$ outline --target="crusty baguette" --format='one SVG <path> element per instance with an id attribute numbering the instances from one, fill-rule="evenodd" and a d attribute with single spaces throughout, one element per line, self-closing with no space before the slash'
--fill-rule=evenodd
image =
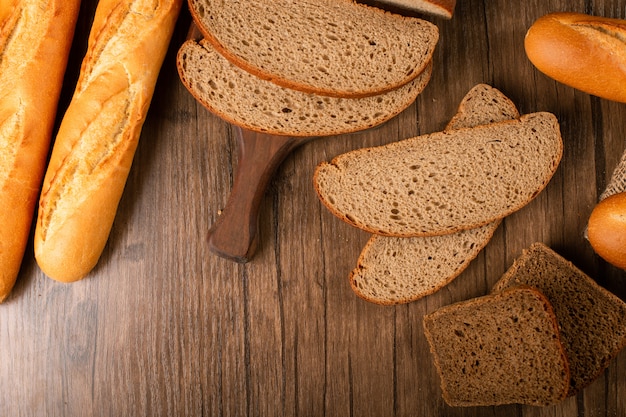
<path id="1" fill-rule="evenodd" d="M 0 2 L 0 207 L 0 303 L 8 296 L 17 278 L 28 239 L 47 158 L 60 94 L 80 4 L 80 0 L 53 0 L 46 2 L 31 0 L 11 0 Z"/>
<path id="2" fill-rule="evenodd" d="M 393 14 L 348 0 L 265 0 L 249 1 L 233 0 L 226 3 L 203 0 L 189 0 L 189 8 L 196 24 L 207 40 L 224 56 L 247 71 L 285 87 L 334 97 L 358 97 L 381 94 L 404 85 L 421 74 L 430 62 L 439 37 L 437 26 L 425 20 Z"/>
<path id="3" fill-rule="evenodd" d="M 330 162 L 322 162 L 314 172 L 314 186 L 322 203 L 335 215 L 350 224 L 374 234 L 405 237 L 441 235 L 477 227 L 504 217 L 526 205 L 546 186 L 557 168 L 562 155 L 563 147 L 558 121 L 552 113 L 540 112 L 524 115 L 515 120 L 424 135 L 376 147 L 359 149 L 337 156 Z"/>
<path id="4" fill-rule="evenodd" d="M 51 278 L 65 282 L 81 279 L 95 266 L 105 246 L 127 178 L 161 65 L 165 55 L 181 5 L 181 0 L 137 0 L 129 2 L 120 0 L 101 0 L 97 8 L 89 38 L 88 50 L 82 64 L 80 76 L 72 99 L 61 123 L 44 180 L 34 240 L 35 256 L 42 271 Z"/>
<path id="5" fill-rule="evenodd" d="M 479 228 L 475 228 L 440 236 L 404 238 L 373 235 L 369 240 L 359 256 L 356 267 L 351 273 L 349 278 L 350 284 L 355 294 L 367 301 L 383 305 L 391 305 L 412 302 L 437 291 L 449 283 L 465 270 L 470 263 L 487 244 L 490 240 L 501 221 L 497 220 Z M 462 100 L 457 112 L 446 127 L 447 130 L 470 127 L 518 118 L 519 114 L 515 104 L 498 90 L 486 84 L 478 84 L 471 89 Z"/>
<path id="6" fill-rule="evenodd" d="M 559 82 L 593 95 L 620 102 L 626 102 L 626 20 L 608 18 L 576 13 L 551 13 L 540 18 L 529 28 L 525 40 L 525 50 L 530 61 L 543 73 Z"/>
<path id="7" fill-rule="evenodd" d="M 357 98 L 345 98 L 327 97 L 286 88 L 258 77 L 233 64 L 216 51 L 210 42 L 204 41 L 187 40 L 179 49 L 177 61 L 178 70 L 181 80 L 191 94 L 208 109 L 229 122 L 250 130 L 278 135 L 303 136 L 324 136 L 352 132 L 373 127 L 388 120 L 409 106 L 428 84 L 432 70 L 432 63 L 415 79 L 399 88 L 380 95 Z"/>

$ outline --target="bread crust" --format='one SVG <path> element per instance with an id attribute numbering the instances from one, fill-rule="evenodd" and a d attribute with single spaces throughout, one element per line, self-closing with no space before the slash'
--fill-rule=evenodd
<path id="1" fill-rule="evenodd" d="M 587 93 L 618 102 L 626 102 L 626 20 L 608 18 L 576 13 L 552 13 L 539 18 L 528 30 L 524 42 L 526 53 L 530 61 L 542 72 L 557 81 Z"/>
<path id="2" fill-rule="evenodd" d="M 0 148 L 2 152 L 0 176 L 0 203 L 11 210 L 0 210 L 0 303 L 8 297 L 18 276 L 28 239 L 48 153 L 62 85 L 80 6 L 80 0 L 52 0 L 45 2 L 30 0 L 3 1 L 0 7 Z"/>
<path id="3" fill-rule="evenodd" d="M 589 219 L 587 232 L 589 241 L 595 252 L 606 261 L 621 269 L 626 269 L 626 193 L 622 192 L 609 196 L 596 205 L 591 214 Z"/>
<path id="4" fill-rule="evenodd" d="M 182 4 L 182 0 L 140 1 L 101 0 L 98 5 L 89 37 L 88 47 L 74 95 L 59 128 L 43 184 L 34 239 L 35 257 L 42 271 L 51 278 L 64 282 L 76 281 L 88 274 L 97 263 L 107 241 L 132 162 L 160 69 Z"/>

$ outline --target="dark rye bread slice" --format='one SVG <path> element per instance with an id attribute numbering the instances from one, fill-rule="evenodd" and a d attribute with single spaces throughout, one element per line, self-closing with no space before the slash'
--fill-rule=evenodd
<path id="1" fill-rule="evenodd" d="M 380 95 L 361 98 L 340 98 L 326 97 L 281 87 L 245 71 L 230 62 L 217 52 L 209 42 L 188 40 L 180 48 L 177 55 L 177 66 L 181 80 L 190 93 L 208 109 L 230 123 L 252 130 L 277 135 L 304 136 L 323 136 L 347 133 L 374 127 L 392 118 L 413 103 L 430 79 L 432 65 L 428 65 L 418 77 L 398 89 Z"/>
<path id="2" fill-rule="evenodd" d="M 314 176 L 314 185 L 321 201 L 334 215 L 355 226 L 374 234 L 405 237 L 441 235 L 478 227 L 506 216 L 526 205 L 546 186 L 556 170 L 562 156 L 563 146 L 558 121 L 552 113 L 541 112 L 524 115 L 518 119 L 469 128 L 440 132 L 416 137 L 377 147 L 360 149 L 335 157 L 330 163 L 324 162 L 317 167 Z"/>
<path id="3" fill-rule="evenodd" d="M 569 374 L 567 360 L 560 340 L 555 316 L 547 299 L 538 290 L 528 287 L 514 287 L 501 292 L 449 305 L 425 316 L 423 324 L 440 380 L 444 400 L 451 406 L 487 406 L 509 404 L 522 404 L 542 406 L 558 403 L 566 397 L 569 384 Z"/>
<path id="4" fill-rule="evenodd" d="M 383 305 L 391 305 L 412 302 L 439 290 L 461 274 L 489 241 L 500 223 L 500 219 L 481 227 L 441 236 L 405 238 L 373 235 L 366 244 L 357 262 L 357 266 L 351 273 L 349 278 L 350 284 L 355 294 L 367 301 Z M 467 93 L 460 104 L 457 113 L 447 126 L 446 130 L 469 127 L 518 118 L 519 114 L 514 103 L 498 90 L 486 84 L 478 84 Z"/>
<path id="5" fill-rule="evenodd" d="M 382 10 L 346 0 L 261 0 L 253 1 L 233 0 L 226 3 L 212 0 L 189 0 L 189 7 L 196 24 L 206 39 L 212 43 L 220 53 L 239 66 L 260 77 L 289 88 L 335 97 L 359 97 L 379 94 L 402 86 L 421 74 L 431 60 L 439 36 L 437 26 L 425 20 L 389 13 Z"/>
<path id="6" fill-rule="evenodd" d="M 626 304 L 619 298 L 600 286 L 592 279 L 567 260 L 542 243 L 535 243 L 525 250 L 493 288 L 494 293 L 516 285 L 528 285 L 536 288 L 548 298 L 555 311 L 571 372 L 569 395 L 574 395 L 587 386 L 603 372 L 609 363 L 626 344 Z"/>

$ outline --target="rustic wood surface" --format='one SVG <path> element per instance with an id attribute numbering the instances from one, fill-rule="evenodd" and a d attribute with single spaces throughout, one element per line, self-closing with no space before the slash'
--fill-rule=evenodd
<path id="1" fill-rule="evenodd" d="M 626 300 L 626 274 L 599 260 L 583 237 L 586 221 L 624 149 L 626 105 L 598 99 L 555 82 L 536 71 L 524 55 L 523 34 L 536 18 L 553 11 L 575 11 L 626 19 L 626 0 L 459 0 L 453 20 L 428 18 L 441 28 L 431 82 L 415 104 L 387 124 L 372 131 L 311 141 L 295 149 L 280 166 L 262 200 L 258 251 L 250 263 L 240 265 L 209 253 L 206 234 L 224 207 L 233 183 L 237 151 L 232 128 L 197 104 L 178 80 L 174 58 L 191 22 L 187 9 L 182 13 L 165 62 L 110 239 L 100 262 L 89 278 L 69 285 L 49 280 L 38 269 L 29 245 L 18 281 L 10 298 L 0 308 L 0 416 L 351 416 L 626 416 L 626 352 L 622 352 L 596 381 L 577 396 L 549 408 L 521 406 L 450 408 L 444 402 L 422 327 L 422 315 L 441 306 L 484 294 L 524 248 L 536 241 L 543 241 L 619 296 Z M 349 150 L 441 130 L 454 113 L 463 95 L 477 83 L 487 83 L 507 94 L 523 112 L 552 111 L 559 118 L 565 145 L 564 159 L 550 184 L 532 203 L 504 220 L 490 243 L 464 273 L 443 290 L 416 303 L 383 308 L 358 299 L 350 289 L 347 278 L 368 236 L 333 217 L 319 202 L 312 188 L 312 173 L 317 163 Z M 80 64 L 96 1 L 84 0 L 61 107 L 67 105 Z"/>

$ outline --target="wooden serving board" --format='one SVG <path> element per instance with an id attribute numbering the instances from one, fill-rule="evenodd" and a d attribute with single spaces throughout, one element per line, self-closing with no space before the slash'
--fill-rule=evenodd
<path id="1" fill-rule="evenodd" d="M 422 325 L 423 315 L 442 306 L 486 293 L 524 248 L 536 241 L 544 242 L 620 297 L 626 300 L 626 273 L 601 262 L 583 237 L 586 221 L 625 148 L 626 105 L 599 99 L 561 85 L 539 73 L 527 60 L 523 47 L 524 33 L 536 18 L 553 11 L 575 11 L 626 19 L 626 0 L 563 0 L 516 2 L 501 0 L 459 0 L 453 20 L 431 19 L 441 30 L 431 81 L 414 105 L 379 129 L 308 142 L 290 150 L 269 180 L 266 192 L 256 199 L 260 213 L 258 245 L 254 258 L 244 265 L 216 256 L 208 250 L 207 232 L 224 211 L 237 174 L 239 141 L 233 128 L 198 104 L 179 81 L 174 56 L 186 37 L 191 18 L 184 10 L 162 69 L 131 172 L 105 252 L 94 272 L 83 281 L 67 285 L 47 279 L 36 266 L 30 244 L 13 294 L 0 307 L 0 416 L 283 416 L 558 417 L 626 417 L 626 353 L 622 351 L 592 385 L 557 406 L 542 408 L 519 406 L 452 408 L 445 405 Z M 346 151 L 442 130 L 467 91 L 478 83 L 489 83 L 510 97 L 523 113 L 548 110 L 559 118 L 565 147 L 562 163 L 549 185 L 533 202 L 504 221 L 489 244 L 462 275 L 444 289 L 412 304 L 382 308 L 358 299 L 349 288 L 348 275 L 369 236 L 335 218 L 320 204 L 311 185 L 315 165 Z M 83 0 L 61 108 L 69 102 L 87 40 L 97 0 Z"/>

